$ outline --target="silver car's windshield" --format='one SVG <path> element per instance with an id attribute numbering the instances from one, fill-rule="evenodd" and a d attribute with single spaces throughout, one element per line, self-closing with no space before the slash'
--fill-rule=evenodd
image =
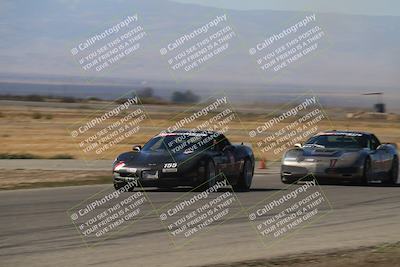
<path id="1" fill-rule="evenodd" d="M 369 138 L 363 135 L 358 136 L 344 135 L 318 135 L 310 138 L 304 145 L 305 147 L 309 147 L 332 148 L 346 148 L 353 149 L 360 148 L 365 148 L 369 147 Z"/>

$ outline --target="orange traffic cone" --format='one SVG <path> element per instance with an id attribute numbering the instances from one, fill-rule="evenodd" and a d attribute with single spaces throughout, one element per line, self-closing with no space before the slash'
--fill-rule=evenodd
<path id="1" fill-rule="evenodd" d="M 259 165 L 259 169 L 266 169 L 266 162 L 264 158 L 261 158 Z"/>

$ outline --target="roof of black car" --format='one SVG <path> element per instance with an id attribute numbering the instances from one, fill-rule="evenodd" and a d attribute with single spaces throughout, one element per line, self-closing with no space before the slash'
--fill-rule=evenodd
<path id="1" fill-rule="evenodd" d="M 210 131 L 192 130 L 174 130 L 176 131 L 166 132 L 162 132 L 158 135 L 160 136 L 175 135 L 204 135 L 204 136 L 213 134 L 216 132 Z"/>
<path id="2" fill-rule="evenodd" d="M 318 133 L 317 135 L 349 135 L 371 135 L 371 133 L 367 132 L 358 131 L 338 130 L 329 130 L 331 131 L 326 131 Z"/>

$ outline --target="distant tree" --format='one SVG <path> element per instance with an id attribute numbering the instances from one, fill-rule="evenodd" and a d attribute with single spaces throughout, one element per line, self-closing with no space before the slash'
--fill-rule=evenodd
<path id="1" fill-rule="evenodd" d="M 154 97 L 154 92 L 153 88 L 149 87 L 147 87 L 143 89 L 138 92 L 138 96 L 141 98 L 150 98 Z"/>
<path id="2" fill-rule="evenodd" d="M 101 98 L 90 96 L 92 97 L 88 97 L 87 100 L 90 101 L 101 101 L 102 99 Z"/>
<path id="3" fill-rule="evenodd" d="M 39 95 L 28 95 L 24 98 L 28 101 L 31 101 L 40 102 L 44 101 L 44 97 Z M 25 97 L 21 97 L 22 99 Z"/>
<path id="4" fill-rule="evenodd" d="M 60 101 L 64 103 L 74 103 L 78 101 L 78 99 L 74 97 L 64 96 L 63 98 L 62 96 Z"/>
<path id="5" fill-rule="evenodd" d="M 117 104 L 122 104 L 128 101 L 128 98 L 119 98 L 113 101 Z"/>
<path id="6" fill-rule="evenodd" d="M 195 103 L 199 101 L 200 99 L 200 97 L 189 90 L 188 90 L 184 92 L 176 91 L 174 91 L 171 98 L 172 102 L 177 103 Z"/>

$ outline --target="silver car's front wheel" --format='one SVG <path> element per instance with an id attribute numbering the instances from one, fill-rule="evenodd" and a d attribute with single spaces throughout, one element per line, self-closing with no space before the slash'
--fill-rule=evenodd
<path id="1" fill-rule="evenodd" d="M 362 181 L 360 182 L 364 185 L 367 185 L 372 181 L 374 177 L 371 160 L 368 157 L 365 161 L 364 165 Z"/>

